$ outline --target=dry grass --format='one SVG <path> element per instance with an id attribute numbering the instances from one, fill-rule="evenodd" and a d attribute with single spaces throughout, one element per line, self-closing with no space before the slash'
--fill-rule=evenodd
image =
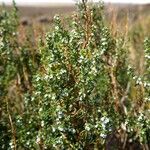
<path id="1" fill-rule="evenodd" d="M 150 15 L 149 17 L 150 11 L 150 5 L 132 5 L 110 4 L 106 4 L 104 10 L 106 21 L 109 27 L 111 28 L 112 34 L 114 37 L 119 35 L 120 36 L 121 35 L 126 38 L 127 41 L 129 45 L 129 49 L 131 54 L 131 59 L 133 60 L 134 64 L 139 71 L 140 75 L 143 71 L 143 46 L 142 48 L 144 37 L 150 35 Z M 69 20 L 71 16 L 74 12 L 75 10 L 75 6 L 67 5 L 69 6 L 64 6 L 32 7 L 19 7 L 19 11 L 21 23 L 20 22 L 21 41 L 25 41 L 23 37 L 26 37 L 25 33 L 29 33 L 32 35 L 32 39 L 34 47 L 37 47 L 37 45 L 39 37 L 44 37 L 44 36 L 46 32 L 51 30 L 53 23 L 53 18 L 55 14 L 59 14 L 61 16 L 65 26 L 67 26 Z M 28 23 L 26 26 L 22 25 L 22 21 L 27 21 Z M 9 6 L 8 9 L 12 9 Z"/>

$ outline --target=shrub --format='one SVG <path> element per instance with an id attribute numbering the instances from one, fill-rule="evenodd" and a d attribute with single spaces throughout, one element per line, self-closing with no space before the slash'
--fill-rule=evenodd
<path id="1" fill-rule="evenodd" d="M 34 70 L 36 61 L 33 61 L 33 56 L 36 54 L 32 54 L 29 48 L 29 46 L 19 43 L 19 34 L 18 30 L 19 24 L 18 10 L 16 6 L 15 2 L 13 2 L 14 6 L 12 10 L 9 12 L 4 9 L 1 11 L 0 18 L 0 140 L 0 149 L 10 149 L 11 146 L 13 148 L 11 149 L 16 149 L 17 141 L 16 132 L 17 134 L 16 127 L 16 116 L 22 114 L 24 110 L 24 106 L 23 97 L 24 92 L 31 89 L 31 82 L 32 74 Z M 27 44 L 26 40 L 24 42 Z"/>
<path id="2" fill-rule="evenodd" d="M 19 47 L 19 54 L 14 57 L 13 50 L 18 49 L 18 44 L 12 33 L 17 31 L 16 17 L 11 17 L 15 22 L 11 21 L 11 25 L 3 25 L 1 22 L 1 27 L 7 31 L 7 35 L 2 34 L 1 39 L 1 48 L 2 54 L 8 51 L 12 53 L 1 59 L 5 58 L 11 61 L 1 61 L 6 63 L 2 65 L 5 70 L 0 79 L 2 83 L 1 88 L 5 93 L 3 94 L 2 117 L 2 124 L 4 127 L 0 136 L 7 141 L 2 143 L 1 149 L 93 149 L 127 149 L 129 145 L 141 147 L 147 147 L 150 139 L 149 130 L 150 121 L 149 118 L 149 98 L 150 94 L 149 71 L 150 40 L 147 38 L 144 43 L 145 47 L 145 69 L 143 74 L 139 74 L 137 70 L 131 65 L 128 50 L 128 44 L 125 37 L 113 37 L 109 29 L 104 23 L 103 10 L 103 4 L 90 4 L 83 0 L 78 6 L 78 13 L 73 16 L 69 29 L 64 27 L 59 16 L 55 16 L 54 20 L 55 24 L 54 30 L 46 34 L 45 42 L 41 41 L 39 45 L 39 52 L 40 58 L 39 69 L 35 68 L 34 63 L 32 59 L 32 55 L 26 55 L 25 46 Z M 8 98 L 8 89 L 13 81 L 20 81 L 20 85 L 17 84 L 17 87 L 24 89 L 20 97 L 23 107 L 20 111 L 12 109 L 11 113 Z M 11 19 L 5 18 L 4 23 Z M 12 45 L 8 44 L 14 39 Z M 27 73 L 24 74 L 24 66 Z M 16 94 L 14 99 L 19 98 Z M 2 41 L 6 37 L 6 42 Z M 6 13 L 9 17 L 11 14 Z M 11 106 L 14 108 L 16 104 Z"/>

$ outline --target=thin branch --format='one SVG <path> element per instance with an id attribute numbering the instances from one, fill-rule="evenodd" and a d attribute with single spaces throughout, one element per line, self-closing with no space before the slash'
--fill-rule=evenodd
<path id="1" fill-rule="evenodd" d="M 126 116 L 127 114 L 127 109 L 125 105 L 124 104 L 125 99 L 129 96 L 128 95 L 130 88 L 131 84 L 128 82 L 127 87 L 124 93 L 123 97 L 122 97 L 120 102 L 122 107 L 125 114 Z"/>
<path id="2" fill-rule="evenodd" d="M 9 103 L 7 98 L 6 101 L 7 111 L 8 115 L 11 128 L 12 135 L 13 141 L 13 146 L 14 144 L 13 150 L 17 150 L 17 146 L 16 137 L 16 133 L 15 128 L 13 124 L 12 117 L 9 110 Z"/>

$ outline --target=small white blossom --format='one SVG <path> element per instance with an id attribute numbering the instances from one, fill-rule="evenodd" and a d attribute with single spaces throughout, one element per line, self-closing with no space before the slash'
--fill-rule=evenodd
<path id="1" fill-rule="evenodd" d="M 145 55 L 145 58 L 150 59 L 150 55 Z"/>
<path id="2" fill-rule="evenodd" d="M 77 131 L 74 129 L 72 129 L 72 133 L 75 133 Z"/>
<path id="3" fill-rule="evenodd" d="M 55 94 L 52 94 L 51 98 L 53 99 L 51 100 L 55 100 L 56 96 Z"/>
<path id="4" fill-rule="evenodd" d="M 145 101 L 150 102 L 150 97 L 146 97 L 145 100 Z"/>
<path id="5" fill-rule="evenodd" d="M 39 112 L 42 112 L 43 109 L 41 108 L 40 107 Z"/>
<path id="6" fill-rule="evenodd" d="M 12 150 L 13 148 L 14 150 L 14 145 L 12 141 L 9 143 L 9 144 Z"/>
<path id="7" fill-rule="evenodd" d="M 28 140 L 26 144 L 29 145 L 30 144 Z"/>
<path id="8" fill-rule="evenodd" d="M 63 115 L 63 113 L 64 112 L 60 111 L 58 113 L 58 118 L 61 119 Z"/>
<path id="9" fill-rule="evenodd" d="M 101 120 L 104 124 L 107 124 L 109 122 L 109 118 L 106 117 L 102 117 Z"/>
<path id="10" fill-rule="evenodd" d="M 106 138 L 106 134 L 101 133 L 100 136 L 102 138 Z"/>
<path id="11" fill-rule="evenodd" d="M 85 130 L 90 131 L 90 128 L 89 124 L 86 123 L 85 126 Z"/>
<path id="12" fill-rule="evenodd" d="M 39 136 L 37 136 L 36 143 L 40 143 L 41 140 Z"/>
<path id="13" fill-rule="evenodd" d="M 55 132 L 56 130 L 53 126 L 52 128 L 52 132 Z"/>
<path id="14" fill-rule="evenodd" d="M 122 122 L 121 127 L 125 132 L 127 128 L 126 129 L 126 125 L 127 124 L 123 123 Z"/>
<path id="15" fill-rule="evenodd" d="M 55 30 L 59 30 L 59 26 L 55 26 Z"/>
<path id="16" fill-rule="evenodd" d="M 142 79 L 139 77 L 136 82 L 136 84 L 141 85 L 142 85 Z"/>
<path id="17" fill-rule="evenodd" d="M 138 76 L 134 76 L 133 79 L 135 80 L 137 77 Z"/>
<path id="18" fill-rule="evenodd" d="M 59 125 L 58 130 L 62 132 L 64 129 L 60 126 Z"/>
<path id="19" fill-rule="evenodd" d="M 41 121 L 41 127 L 44 127 L 44 121 Z"/>

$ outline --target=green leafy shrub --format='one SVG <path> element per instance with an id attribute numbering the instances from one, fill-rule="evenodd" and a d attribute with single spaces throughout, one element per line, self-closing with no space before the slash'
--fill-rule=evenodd
<path id="1" fill-rule="evenodd" d="M 2 31 L 6 31 L 6 34 L 2 33 L 0 46 L 2 54 L 8 54 L 6 56 L 2 55 L 0 60 L 2 64 L 3 71 L 0 79 L 1 83 L 2 103 L 1 107 L 2 113 L 2 125 L 0 138 L 3 139 L 1 148 L 4 149 L 57 149 L 112 149 L 128 149 L 129 145 L 141 147 L 147 147 L 150 140 L 149 129 L 150 124 L 149 113 L 149 103 L 150 89 L 149 82 L 150 68 L 149 64 L 150 46 L 150 39 L 145 39 L 145 66 L 144 73 L 140 74 L 130 63 L 128 48 L 128 44 L 125 37 L 113 37 L 109 29 L 104 23 L 103 10 L 103 4 L 89 4 L 84 0 L 78 6 L 78 13 L 73 16 L 69 29 L 64 27 L 59 16 L 55 16 L 54 20 L 55 24 L 54 30 L 46 34 L 45 43 L 41 40 L 39 45 L 40 61 L 38 58 L 38 68 L 35 68 L 31 53 L 25 45 L 20 46 L 13 33 L 17 33 L 16 8 L 12 14 L 5 12 L 1 17 L 8 16 L 0 22 Z M 22 109 L 17 109 L 10 109 L 10 98 L 12 99 L 12 95 L 9 97 L 8 87 L 11 87 L 13 82 L 17 80 L 17 87 L 23 90 L 20 95 L 14 95 L 15 101 L 19 97 L 22 105 Z M 19 54 L 14 52 L 15 49 L 19 49 Z M 14 108 L 17 103 L 11 105 Z M 24 74 L 24 68 L 27 73 Z M 9 20 L 11 24 L 8 25 Z"/>
<path id="2" fill-rule="evenodd" d="M 16 38 L 17 34 L 16 29 L 18 25 L 17 19 L 15 19 L 17 14 L 17 9 L 15 6 L 14 9 L 11 13 L 7 13 L 4 9 L 1 13 L 0 18 L 0 62 L 0 108 L 1 112 L 0 117 L 0 134 L 1 142 L 0 140 L 1 149 L 8 149 L 10 140 L 11 140 L 11 128 L 8 120 L 9 120 L 7 116 L 9 115 L 9 116 L 11 115 L 7 113 L 8 109 L 9 109 L 7 104 L 8 104 L 7 96 L 8 92 L 8 87 L 10 86 L 11 82 L 15 75 L 16 70 L 15 65 L 15 58 L 14 60 L 15 54 L 16 44 Z"/>
<path id="3" fill-rule="evenodd" d="M 31 90 L 31 80 L 33 72 L 35 67 L 33 62 L 33 55 L 35 55 L 30 52 L 29 46 L 19 43 L 19 34 L 18 30 L 19 24 L 18 10 L 14 1 L 14 6 L 12 10 L 9 12 L 4 9 L 4 7 L 1 11 L 0 18 L 0 140 L 0 149 L 10 149 L 12 146 L 12 149 L 16 149 L 17 144 L 16 129 L 16 116 L 22 114 L 24 109 L 23 95 L 27 90 Z"/>
<path id="4" fill-rule="evenodd" d="M 127 48 L 124 38 L 118 38 L 116 39 L 112 37 L 109 30 L 104 24 L 103 17 L 101 13 L 103 9 L 103 5 L 89 7 L 84 1 L 83 3 L 79 5 L 79 13 L 75 15 L 69 30 L 64 28 L 59 17 L 55 16 L 55 27 L 53 32 L 47 33 L 45 47 L 40 48 L 41 54 L 41 66 L 34 78 L 33 82 L 34 86 L 34 91 L 26 97 L 27 105 L 27 114 L 21 119 L 22 121 L 26 120 L 24 124 L 30 124 L 29 128 L 23 128 L 24 132 L 29 134 L 29 136 L 25 135 L 23 140 L 25 147 L 33 148 L 54 149 L 102 149 L 104 145 L 107 135 L 111 134 L 113 130 L 123 130 L 125 135 L 127 133 L 132 137 L 133 135 L 137 140 L 142 134 L 146 135 L 144 130 L 145 122 L 138 119 L 140 107 L 138 103 L 144 98 L 144 94 L 139 97 L 134 97 L 134 95 L 142 94 L 139 78 L 135 77 L 136 71 L 130 67 Z M 137 126 L 134 124 L 139 122 Z M 147 118 L 142 118 L 146 120 L 147 122 Z M 134 136 L 135 134 L 139 137 Z"/>

